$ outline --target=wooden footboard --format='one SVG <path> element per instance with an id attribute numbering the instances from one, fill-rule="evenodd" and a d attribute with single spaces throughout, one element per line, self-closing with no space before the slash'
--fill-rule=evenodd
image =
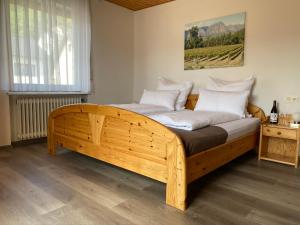
<path id="1" fill-rule="evenodd" d="M 166 189 L 166 203 L 181 210 L 185 210 L 186 206 L 187 184 L 219 167 L 250 150 L 257 146 L 258 134 L 253 134 L 239 139 L 196 154 L 186 158 L 185 151 L 180 138 L 174 133 L 166 127 L 145 116 L 132 112 L 114 107 L 84 104 L 61 107 L 49 115 L 48 138 L 48 143 L 49 153 L 53 155 L 56 153 L 56 146 L 58 145 L 81 153 L 123 168 L 157 180 L 167 184 Z M 264 112 L 259 108 L 254 105 L 248 104 L 248 111 L 263 122 L 266 118 Z M 186 107 L 193 110 L 198 98 L 196 95 L 191 95 L 188 99 Z"/>
<path id="2" fill-rule="evenodd" d="M 109 106 L 104 106 L 85 104 L 62 107 L 52 112 L 49 117 L 48 136 L 48 149 L 50 154 L 55 155 L 57 145 L 70 149 L 106 162 L 157 180 L 167 184 L 166 200 L 167 204 L 182 210 L 186 209 L 186 190 L 187 186 L 186 177 L 186 159 L 184 149 L 180 139 L 174 133 L 164 126 L 144 116 L 125 110 Z"/>

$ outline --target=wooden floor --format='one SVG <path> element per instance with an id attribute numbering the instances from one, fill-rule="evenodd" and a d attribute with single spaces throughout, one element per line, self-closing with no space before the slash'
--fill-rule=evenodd
<path id="1" fill-rule="evenodd" d="M 287 225 L 291 224 L 300 225 L 300 170 L 287 166 L 264 161 L 258 162 L 255 155 L 251 153 L 240 158 L 192 184 L 189 188 L 190 196 L 190 206 L 185 213 L 164 205 L 165 185 L 144 177 L 109 165 L 73 152 L 63 150 L 55 157 L 48 156 L 45 143 L 10 149 L 0 150 L 0 225 L 14 224 L 19 225 L 28 224 L 47 224 L 51 225 L 58 224 L 66 225 L 79 224 L 85 225 L 94 224 L 131 224 L 142 225 L 147 224 L 160 225 L 195 224 L 199 225 L 222 224 L 234 225 L 236 224 Z"/>

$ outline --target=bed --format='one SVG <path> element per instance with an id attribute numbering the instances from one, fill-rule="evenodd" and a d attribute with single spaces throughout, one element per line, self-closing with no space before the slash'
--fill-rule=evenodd
<path id="1" fill-rule="evenodd" d="M 48 150 L 50 155 L 55 155 L 57 145 L 106 162 L 165 183 L 166 183 L 166 204 L 184 211 L 187 207 L 187 185 L 192 182 L 243 154 L 257 147 L 259 134 L 256 129 L 237 138 L 233 138 L 224 144 L 187 156 L 181 139 L 175 132 L 163 125 L 145 116 L 126 110 L 111 106 L 106 106 L 87 104 L 80 104 L 76 105 L 71 105 L 59 108 L 51 113 L 49 117 L 48 136 Z M 255 105 L 248 104 L 248 112 L 261 121 L 266 121 L 265 113 Z M 193 109 L 198 99 L 198 95 L 189 95 L 186 105 L 186 109 Z"/>

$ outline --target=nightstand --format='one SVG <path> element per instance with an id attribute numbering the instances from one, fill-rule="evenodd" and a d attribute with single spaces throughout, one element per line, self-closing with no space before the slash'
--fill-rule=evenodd
<path id="1" fill-rule="evenodd" d="M 274 125 L 266 123 L 261 125 L 260 141 L 259 152 L 259 160 L 266 160 L 286 164 L 298 167 L 299 155 L 298 157 L 299 152 L 300 128 L 291 128 L 287 125 Z"/>

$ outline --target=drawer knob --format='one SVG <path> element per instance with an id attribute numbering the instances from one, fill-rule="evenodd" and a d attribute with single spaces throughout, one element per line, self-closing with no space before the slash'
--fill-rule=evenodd
<path id="1" fill-rule="evenodd" d="M 270 129 L 267 129 L 267 132 L 270 132 Z"/>
<path id="2" fill-rule="evenodd" d="M 283 134 L 281 132 L 277 132 L 278 136 L 279 135 Z"/>

